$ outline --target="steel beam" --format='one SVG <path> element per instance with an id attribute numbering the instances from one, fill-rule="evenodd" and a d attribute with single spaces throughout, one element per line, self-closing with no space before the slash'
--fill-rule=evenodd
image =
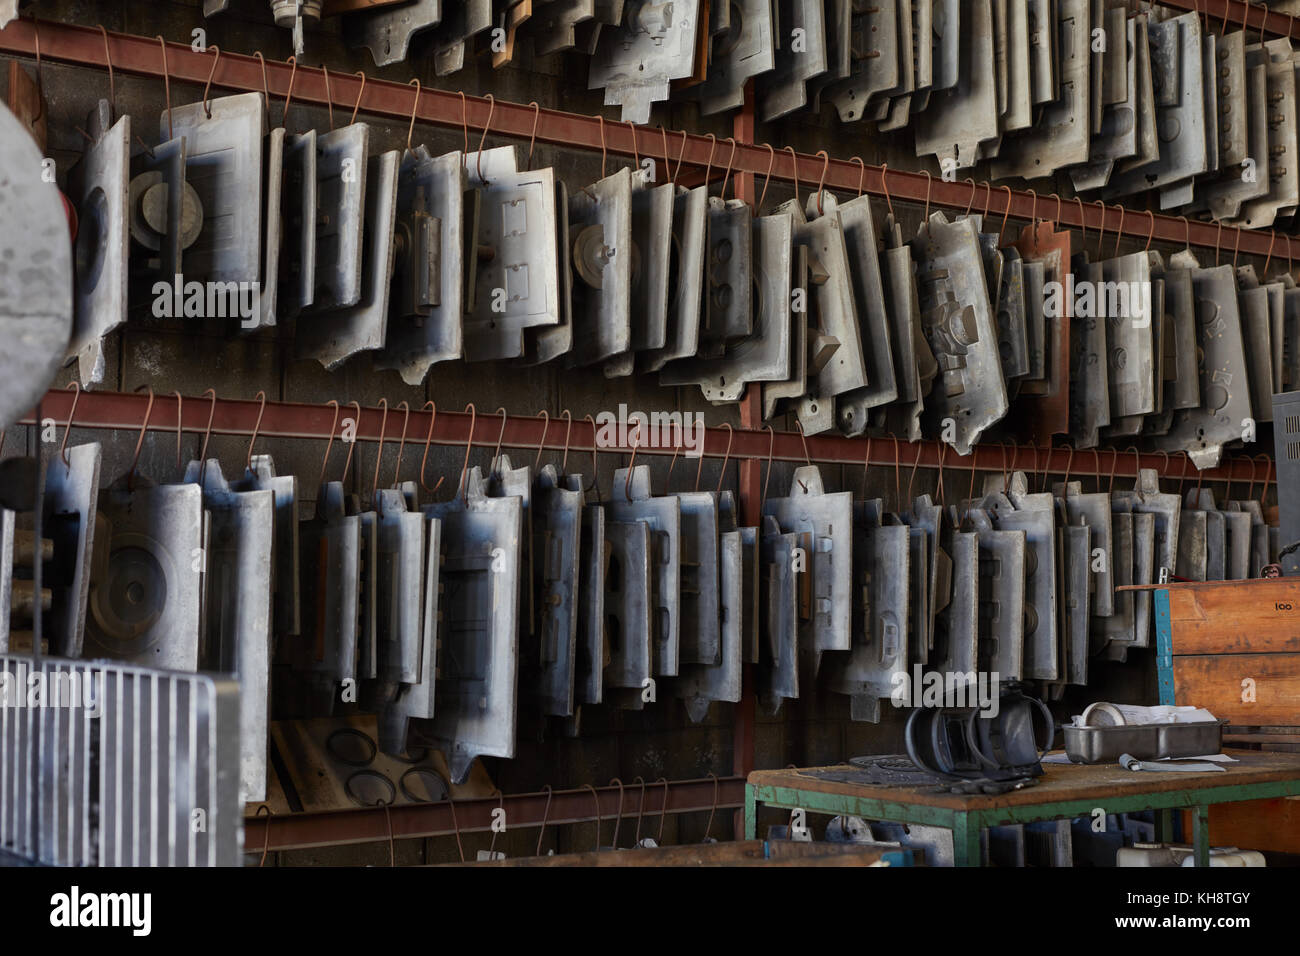
<path id="1" fill-rule="evenodd" d="M 633 833 L 631 819 L 641 815 L 645 836 L 658 832 L 652 820 L 663 812 L 674 814 L 743 808 L 745 780 L 740 776 L 648 783 L 643 791 L 639 784 L 618 786 L 509 795 L 461 801 L 319 812 L 245 816 L 245 853 L 257 853 L 442 836 L 491 830 L 494 810 L 503 807 L 509 830 L 621 819 L 629 839 Z"/>
<path id="2" fill-rule="evenodd" d="M 858 159 L 831 159 L 782 151 L 773 153 L 766 144 L 738 143 L 733 156 L 728 142 L 724 151 L 734 173 L 767 174 L 785 182 L 822 183 L 824 187 L 955 209 L 979 206 L 988 214 L 1024 220 L 1048 218 L 1062 226 L 1122 234 L 1131 238 L 1232 250 L 1250 255 L 1296 258 L 1300 245 L 1293 237 L 1149 213 L 1041 197 L 1031 191 L 933 179 L 931 174 L 864 165 Z M 642 127 L 562 111 L 376 79 L 363 82 L 358 75 L 331 74 L 328 87 L 322 70 L 269 60 L 265 65 L 265 87 L 273 99 L 283 100 L 291 90 L 294 102 L 334 106 L 405 122 L 416 121 L 464 130 L 468 150 L 469 127 L 508 137 L 605 152 L 626 158 L 649 155 L 704 168 L 723 151 L 714 137 Z M 214 89 L 247 92 L 264 90 L 262 62 L 254 57 L 230 53 L 196 52 L 186 43 L 163 44 L 158 40 L 73 25 L 41 22 L 39 42 L 43 60 L 104 69 L 111 62 L 116 71 L 202 85 L 210 82 Z M 30 19 L 12 21 L 0 34 L 0 52 L 35 57 L 38 29 Z M 1279 27 L 1291 18 L 1269 13 L 1266 23 Z M 1218 4 L 1232 3 L 1239 20 L 1243 6 L 1233 0 L 1218 0 Z M 1261 8 L 1252 7 L 1254 26 L 1258 28 Z"/>

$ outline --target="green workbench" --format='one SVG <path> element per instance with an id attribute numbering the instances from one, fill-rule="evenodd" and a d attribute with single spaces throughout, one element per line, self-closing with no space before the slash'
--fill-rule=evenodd
<path id="1" fill-rule="evenodd" d="M 936 792 L 934 787 L 890 786 L 820 778 L 823 773 L 861 777 L 860 769 L 852 766 L 756 771 L 749 775 L 746 788 L 745 825 L 748 840 L 756 837 L 758 805 L 832 815 L 855 815 L 865 819 L 944 827 L 952 830 L 956 866 L 976 866 L 981 862 L 980 833 L 986 827 L 1090 816 L 1099 808 L 1106 814 L 1157 810 L 1157 839 L 1171 840 L 1174 810 L 1192 810 L 1194 855 L 1198 866 L 1209 865 L 1208 807 L 1213 804 L 1300 795 L 1300 754 L 1246 751 L 1226 751 L 1240 762 L 1223 765 L 1225 772 L 1131 772 L 1114 765 L 1044 764 L 1045 775 L 1033 786 L 997 795 Z"/>

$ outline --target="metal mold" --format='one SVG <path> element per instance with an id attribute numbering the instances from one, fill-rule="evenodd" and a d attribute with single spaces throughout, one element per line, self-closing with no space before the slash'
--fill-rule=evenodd
<path id="1" fill-rule="evenodd" d="M 951 597 L 943 611 L 936 615 L 931 660 L 933 669 L 952 674 L 970 674 L 978 669 L 979 624 L 979 552 L 978 535 L 973 532 L 950 531 L 944 546 L 952 559 L 952 582 Z"/>
<path id="2" fill-rule="evenodd" d="M 1006 415 L 1008 404 L 996 334 L 975 223 L 968 219 L 949 223 L 943 213 L 934 213 L 910 245 L 916 261 L 922 323 L 927 339 L 938 360 L 941 378 L 931 391 L 924 415 L 934 434 L 953 434 L 952 445 L 959 455 L 967 455 L 983 431 Z"/>
<path id="3" fill-rule="evenodd" d="M 315 287 L 311 312 L 354 307 L 361 300 L 362 284 L 370 129 L 367 124 L 359 123 L 316 136 L 317 185 Z"/>
<path id="4" fill-rule="evenodd" d="M 934 155 L 942 165 L 954 162 L 957 169 L 972 167 L 979 157 L 980 144 L 997 138 L 999 130 L 995 72 L 992 68 L 968 69 L 961 70 L 954 83 L 946 83 L 948 77 L 937 78 L 928 108 L 916 118 L 914 125 L 917 156 Z M 949 45 L 960 43 L 960 61 L 969 64 L 994 64 L 992 9 L 989 0 L 971 0 L 962 10 L 959 31 L 957 22 L 941 20 L 939 6 L 935 11 L 935 30 L 940 34 L 938 47 L 944 50 L 943 63 L 955 65 L 959 56 L 949 52 Z"/>
<path id="5" fill-rule="evenodd" d="M 901 7 L 907 7 L 907 40 L 910 47 L 910 0 L 884 0 L 878 3 L 857 2 L 852 4 L 850 23 L 838 42 L 843 45 L 848 63 L 848 78 L 826 85 L 825 92 L 835 107 L 842 122 L 850 122 L 863 117 L 872 106 L 888 106 L 888 95 L 899 89 L 902 82 L 900 56 L 900 45 L 903 39 L 901 26 L 897 22 Z M 830 40 L 832 50 L 836 45 L 833 33 Z M 851 4 L 845 3 L 846 13 Z"/>
<path id="6" fill-rule="evenodd" d="M 249 468 L 242 477 L 232 482 L 230 487 L 232 492 L 271 491 L 274 495 L 274 547 L 273 588 L 275 634 L 297 635 L 300 630 L 300 541 L 297 511 L 298 497 L 297 477 L 291 475 L 277 476 L 272 456 L 256 455 L 251 458 Z"/>
<path id="7" fill-rule="evenodd" d="M 752 334 L 738 341 L 717 359 L 684 359 L 666 367 L 660 374 L 661 385 L 698 384 L 706 399 L 715 403 L 739 401 L 750 382 L 784 382 L 790 378 L 792 358 L 791 349 L 792 319 L 803 316 L 792 312 L 792 225 L 791 216 L 778 214 L 754 219 L 752 229 L 754 301 L 754 329 Z"/>
<path id="8" fill-rule="evenodd" d="M 315 315 L 311 322 L 298 323 L 297 344 L 300 356 L 317 359 L 327 370 L 333 370 L 356 353 L 383 348 L 386 336 L 393 261 L 393 244 L 398 188 L 398 151 L 391 151 L 370 158 L 366 185 L 363 276 L 362 294 L 354 306 Z"/>
<path id="9" fill-rule="evenodd" d="M 381 67 L 401 62 L 407 59 L 412 38 L 437 26 L 442 20 L 442 0 L 416 0 L 412 2 L 377 10 L 345 16 L 343 31 L 353 47 L 364 47 L 368 49 L 376 66 Z"/>
<path id="10" fill-rule="evenodd" d="M 764 710 L 771 715 L 778 713 L 784 699 L 799 697 L 799 661 L 798 646 L 799 624 L 797 575 L 793 566 L 795 550 L 799 545 L 799 535 L 782 533 L 775 518 L 768 516 L 763 519 L 761 544 L 763 564 L 765 569 L 764 599 L 760 606 L 761 626 L 764 639 L 760 641 L 760 657 L 758 669 L 758 695 Z"/>
<path id="11" fill-rule="evenodd" d="M 490 261 L 478 263 L 472 311 L 466 315 L 464 330 L 464 356 L 467 361 L 511 359 L 524 355 L 524 329 L 559 324 L 562 318 L 556 238 L 559 218 L 554 170 L 518 171 L 515 148 L 503 147 L 466 155 L 469 183 L 477 192 L 480 205 L 478 243 L 493 250 Z"/>
<path id="12" fill-rule="evenodd" d="M 884 290 L 870 198 L 862 196 L 833 208 L 838 212 L 848 259 L 857 268 L 850 268 L 855 310 L 861 330 L 867 386 L 837 399 L 837 414 L 840 430 L 849 435 L 861 434 L 867 428 L 867 416 L 870 409 L 893 402 L 898 398 L 891 339 L 891 325 L 884 309 Z"/>
<path id="13" fill-rule="evenodd" d="M 465 783 L 476 756 L 514 757 L 515 747 L 519 601 L 524 510 L 518 497 L 488 498 L 480 470 L 474 467 L 466 478 L 466 485 L 451 502 L 425 506 L 425 515 L 442 521 L 442 653 L 435 715 L 424 731 L 446 756 L 453 783 Z"/>
<path id="14" fill-rule="evenodd" d="M 726 31 L 715 38 L 711 53 L 707 79 L 695 89 L 703 116 L 742 107 L 744 98 L 744 86 L 749 79 L 763 75 L 775 68 L 775 48 L 773 40 L 773 0 L 723 0 L 721 5 L 732 12 Z"/>
<path id="15" fill-rule="evenodd" d="M 696 68 L 696 35 L 700 19 L 700 0 L 665 2 L 648 1 L 626 6 L 622 25 L 600 33 L 590 64 L 588 89 L 604 88 L 604 104 L 621 106 L 621 121 L 641 124 L 648 123 L 652 104 L 668 99 L 671 81 L 692 76 Z"/>
<path id="16" fill-rule="evenodd" d="M 797 534 L 805 540 L 806 574 L 811 575 L 811 606 L 806 621 L 801 622 L 802 645 L 813 665 L 807 672 L 815 677 L 821 652 L 831 650 L 850 650 L 852 646 L 852 497 L 848 492 L 828 494 L 824 491 L 819 469 L 810 466 L 796 469 L 788 498 L 768 498 L 764 506 L 764 513 L 776 519 L 783 533 Z"/>
<path id="17" fill-rule="evenodd" d="M 648 466 L 635 466 L 629 475 L 628 469 L 616 469 L 613 481 L 614 495 L 606 510 L 609 522 L 645 522 L 651 530 L 650 559 L 653 590 L 650 609 L 652 645 L 657 674 L 670 677 L 679 676 L 680 638 L 682 628 L 680 594 L 683 531 L 680 501 L 675 497 L 652 498 L 650 483 L 650 472 Z"/>
<path id="18" fill-rule="evenodd" d="M 807 83 L 825 72 L 829 65 L 826 16 L 826 9 L 821 0 L 773 0 L 775 61 L 774 70 L 756 79 L 756 89 L 759 119 L 768 122 L 801 109 L 808 103 Z M 804 45 L 800 52 L 793 49 L 794 31 L 801 31 Z"/>
<path id="19" fill-rule="evenodd" d="M 647 521 L 607 521 L 605 532 L 610 551 L 605 582 L 605 617 L 609 642 L 609 657 L 603 669 L 604 694 L 607 701 L 627 709 L 643 709 L 642 692 L 653 678 L 654 662 L 652 639 L 652 589 L 654 585 L 651 563 L 654 535 Z"/>
<path id="20" fill-rule="evenodd" d="M 328 482 L 319 491 L 316 515 L 299 526 L 302 580 L 319 600 L 303 602 L 301 627 L 303 654 L 296 664 L 328 675 L 332 699 L 335 684 L 363 676 L 358 667 L 359 647 L 358 634 L 361 588 L 361 557 L 360 518 L 346 513 L 341 482 Z M 369 676 L 375 676 L 374 664 L 370 661 Z"/>
<path id="21" fill-rule="evenodd" d="M 992 175 L 999 179 L 1018 177 L 1033 179 L 1049 175 L 1064 167 L 1088 162 L 1090 138 L 1094 127 L 1089 74 L 1090 56 L 1090 6 L 1088 0 L 1058 0 L 1058 18 L 1059 44 L 1056 48 L 1059 79 L 1057 94 L 1034 125 L 1016 136 L 1013 149 L 1002 151 L 991 167 Z"/>
<path id="22" fill-rule="evenodd" d="M 466 248 L 472 243 L 466 223 L 468 182 L 463 154 L 458 151 L 437 157 L 427 156 L 422 150 L 404 155 L 400 169 L 397 202 L 396 247 L 388 329 L 383 350 L 375 358 L 375 369 L 396 369 L 408 385 L 420 385 L 434 364 L 460 358 L 463 351 L 462 325 L 466 306 L 465 284 Z"/>
<path id="23" fill-rule="evenodd" d="M 708 202 L 707 185 L 690 189 L 680 189 L 675 197 L 672 221 L 672 269 L 675 281 L 670 289 L 665 347 L 638 358 L 638 369 L 642 371 L 659 371 L 669 360 L 694 358 L 697 354 L 703 302 L 708 228 Z"/>
<path id="24" fill-rule="evenodd" d="M 718 499 L 712 492 L 676 493 L 680 509 L 682 537 L 679 594 L 682 620 L 691 623 L 681 631 L 679 657 L 680 663 L 716 666 L 722 663 L 722 610 L 720 600 L 721 573 L 720 569 Z"/>
<path id="25" fill-rule="evenodd" d="M 536 624 L 534 630 L 538 675 L 537 686 L 544 714 L 565 717 L 572 716 L 575 706 L 575 677 L 578 648 L 580 550 L 584 508 L 582 491 L 565 488 L 554 466 L 548 464 L 539 471 L 533 485 L 532 518 L 532 545 Z"/>
<path id="26" fill-rule="evenodd" d="M 742 605 L 744 593 L 742 545 L 740 531 L 731 530 L 719 535 L 720 607 L 721 617 L 720 650 L 718 662 L 711 664 L 682 663 L 680 677 L 676 684 L 677 695 L 683 698 L 688 715 L 696 724 L 705 719 L 711 701 L 737 702 L 741 699 L 742 627 Z"/>
<path id="27" fill-rule="evenodd" d="M 124 116 L 113 124 L 111 105 L 104 99 L 87 118 L 89 142 L 82 159 L 70 177 L 70 199 L 75 205 L 78 224 L 74 255 L 75 275 L 75 307 L 71 340 L 67 344 L 68 359 L 77 359 L 79 376 L 85 386 L 102 382 L 106 368 L 102 339 L 127 320 L 127 302 L 130 171 L 130 116 Z"/>
<path id="28" fill-rule="evenodd" d="M 234 674 L 240 685 L 240 798 L 247 803 L 265 800 L 267 785 L 267 746 L 269 726 L 272 625 L 274 494 L 271 490 L 240 492 L 232 490 L 223 477 L 218 460 L 210 459 L 200 477 L 201 463 L 193 460 L 187 468 L 186 481 L 200 487 L 210 526 L 203 562 L 205 587 L 203 610 L 206 620 L 206 645 L 199 654 L 205 669 Z M 130 602 L 132 593 L 129 587 L 124 599 Z"/>
<path id="29" fill-rule="evenodd" d="M 314 304 L 316 281 L 316 251 L 319 186 L 317 134 L 314 129 L 287 138 L 284 151 L 282 206 L 280 215 L 287 241 L 283 244 L 280 255 L 279 300 L 284 315 L 292 317 Z"/>
<path id="30" fill-rule="evenodd" d="M 97 510 L 102 452 L 100 444 L 85 444 L 68 449 L 68 466 L 58 454 L 45 464 L 42 532 L 54 545 L 53 563 L 48 563 L 42 581 L 51 591 L 51 605 L 45 629 L 51 655 L 76 659 L 82 656 Z M 5 551 L 8 567 L 0 567 L 6 589 L 12 585 L 12 540 L 0 542 Z M 0 601 L 4 628 L 9 626 L 9 601 Z M 11 518 L 5 524 L 12 539 L 13 523 Z"/>
<path id="31" fill-rule="evenodd" d="M 433 49 L 433 61 L 436 75 L 443 76 L 459 71 L 464 67 L 466 47 L 471 40 L 492 26 L 493 0 L 464 0 L 444 8 L 442 17 L 431 33 L 431 45 Z"/>
<path id="32" fill-rule="evenodd" d="M 245 283 L 250 286 L 262 279 L 263 216 L 265 113 L 264 97 L 258 92 L 218 98 L 174 108 L 160 117 L 160 137 L 183 137 L 186 141 L 186 179 L 198 195 L 203 212 L 203 228 L 195 242 L 184 253 L 183 270 L 187 280 Z"/>

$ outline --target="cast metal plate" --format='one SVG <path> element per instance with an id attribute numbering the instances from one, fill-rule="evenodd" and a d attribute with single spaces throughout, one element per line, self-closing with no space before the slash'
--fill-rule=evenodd
<path id="1" fill-rule="evenodd" d="M 77 231 L 75 246 L 75 309 L 71 340 L 67 344 L 68 359 L 77 358 L 79 376 L 84 386 L 101 383 L 106 369 L 102 339 L 127 320 L 130 164 L 130 117 L 123 115 L 114 125 L 110 103 L 102 99 L 86 120 L 90 143 L 71 177 L 70 199 L 76 207 Z M 24 232 L 21 222 L 13 221 L 9 227 Z"/>
<path id="2" fill-rule="evenodd" d="M 362 351 L 372 351 L 383 347 L 386 335 L 393 260 L 393 241 L 397 203 L 399 154 L 396 150 L 370 157 L 366 190 L 362 295 L 354 306 L 317 315 L 309 322 L 298 323 L 297 346 L 301 356 L 317 359 L 327 370 L 335 369 L 350 357 Z"/>
<path id="3" fill-rule="evenodd" d="M 284 181 L 281 215 L 286 238 L 280 254 L 279 300 L 284 316 L 291 317 L 314 304 L 315 287 L 318 193 L 319 186 L 317 134 L 314 129 L 288 137 L 285 144 L 283 173 Z"/>
<path id="4" fill-rule="evenodd" d="M 771 715 L 778 714 L 783 700 L 799 697 L 799 647 L 798 579 L 793 567 L 795 551 L 799 546 L 799 534 L 782 534 L 775 518 L 764 516 L 761 544 L 764 573 L 764 599 L 760 605 L 761 627 L 758 673 L 758 695 L 764 711 Z"/>
<path id="5" fill-rule="evenodd" d="M 679 676 L 681 620 L 680 592 L 683 530 L 680 503 L 676 497 L 652 497 L 649 466 L 635 466 L 630 473 L 626 468 L 616 470 L 613 480 L 614 494 L 606 510 L 609 522 L 644 522 L 650 527 L 650 559 L 652 584 L 651 633 L 656 675 L 672 677 Z"/>
<path id="6" fill-rule="evenodd" d="M 672 252 L 674 280 L 670 287 L 665 347 L 638 358 L 638 370 L 648 372 L 659 371 L 669 360 L 695 358 L 697 353 L 703 304 L 707 240 L 708 200 L 707 185 L 690 189 L 679 189 L 674 199 L 672 222 Z"/>
<path id="7" fill-rule="evenodd" d="M 41 584 L 52 591 L 48 622 L 42 627 L 49 639 L 49 653 L 55 657 L 78 658 L 82 656 L 102 459 L 101 444 L 93 443 L 71 447 L 67 452 L 69 465 L 65 466 L 59 454 L 45 463 L 42 535 L 54 541 L 54 562 L 48 565 Z M 6 588 L 11 585 L 12 567 L 0 567 Z M 7 563 L 12 563 L 12 542 L 0 545 L 6 548 Z M 5 601 L 3 623 L 7 631 L 10 610 Z"/>
<path id="8" fill-rule="evenodd" d="M 992 10 L 990 0 L 969 0 L 961 14 L 959 32 L 952 29 L 958 24 L 948 21 L 941 22 L 939 6 L 935 11 L 935 28 L 939 36 L 938 46 L 946 52 L 941 62 L 948 64 L 948 44 L 960 42 L 960 59 L 962 63 L 989 64 L 987 68 L 961 69 L 954 85 L 937 76 L 928 107 L 913 123 L 917 156 L 935 155 L 941 165 L 954 162 L 957 169 L 972 167 L 978 159 L 980 144 L 997 138 L 999 132 L 995 72 L 992 68 L 994 60 Z M 954 66 L 959 58 L 952 54 L 951 61 Z"/>
<path id="9" fill-rule="evenodd" d="M 442 18 L 442 0 L 415 0 L 399 5 L 345 16 L 343 32 L 354 47 L 367 47 L 376 66 L 381 67 L 401 62 L 407 59 L 411 41 L 413 37 L 438 25 Z"/>
<path id="10" fill-rule="evenodd" d="M 315 289 L 312 311 L 354 307 L 361 299 L 370 128 L 368 124 L 357 123 L 317 136 L 317 185 Z"/>
<path id="11" fill-rule="evenodd" d="M 825 72 L 829 66 L 826 27 L 826 11 L 822 0 L 773 0 L 775 13 L 774 24 L 775 65 L 773 70 L 756 79 L 759 119 L 768 122 L 802 109 L 808 102 L 807 82 Z M 802 50 L 795 52 L 793 40 L 797 30 L 802 38 Z"/>
<path id="12" fill-rule="evenodd" d="M 652 104 L 668 99 L 671 81 L 692 76 L 696 66 L 696 32 L 701 21 L 700 0 L 673 0 L 669 2 L 644 1 L 625 4 L 622 25 L 601 33 L 590 63 L 588 89 L 604 88 L 604 104 L 621 106 L 621 121 L 639 124 L 648 123 Z"/>

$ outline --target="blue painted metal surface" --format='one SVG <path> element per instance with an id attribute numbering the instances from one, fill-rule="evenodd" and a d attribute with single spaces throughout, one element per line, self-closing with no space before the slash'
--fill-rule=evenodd
<path id="1" fill-rule="evenodd" d="M 1154 600 L 1156 624 L 1157 652 L 1156 660 L 1158 676 L 1159 700 L 1162 705 L 1171 705 L 1175 704 L 1173 672 L 1172 645 L 1172 630 L 1168 589 L 1155 590 Z"/>

